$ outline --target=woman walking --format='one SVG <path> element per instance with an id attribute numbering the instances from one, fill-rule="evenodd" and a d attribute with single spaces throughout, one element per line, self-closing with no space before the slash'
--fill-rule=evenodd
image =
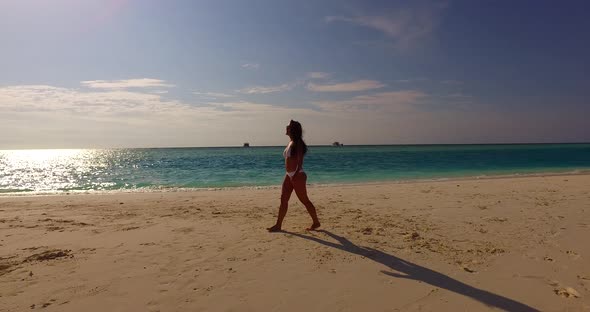
<path id="1" fill-rule="evenodd" d="M 312 219 L 313 223 L 307 230 L 314 230 L 320 227 L 320 224 L 315 207 L 308 197 L 306 187 L 307 176 L 303 169 L 303 163 L 304 157 L 307 151 L 307 146 L 302 138 L 302 127 L 299 122 L 291 120 L 289 124 L 286 128 L 286 133 L 290 138 L 290 142 L 282 153 L 285 161 L 286 174 L 282 186 L 281 201 L 277 221 L 275 225 L 266 229 L 270 232 L 274 232 L 281 231 L 281 227 L 288 208 L 288 202 L 293 191 L 294 190 L 298 198 L 306 208 Z"/>

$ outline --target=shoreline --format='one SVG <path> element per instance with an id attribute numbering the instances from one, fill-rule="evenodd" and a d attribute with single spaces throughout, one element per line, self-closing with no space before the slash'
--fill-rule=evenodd
<path id="1" fill-rule="evenodd" d="M 167 187 L 150 187 L 131 189 L 101 190 L 78 190 L 56 191 L 32 191 L 10 192 L 0 192 L 0 198 L 5 197 L 28 197 L 51 196 L 90 195 L 131 194 L 160 193 L 174 193 L 197 192 L 211 191 L 248 190 L 281 189 L 281 184 L 276 185 L 254 186 L 216 187 L 177 187 L 173 186 Z M 552 171 L 544 172 L 486 175 L 464 176 L 433 178 L 424 178 L 374 181 L 342 183 L 316 183 L 308 184 L 308 188 L 342 187 L 349 186 L 369 186 L 399 184 L 414 184 L 440 182 L 504 179 L 538 177 L 569 176 L 590 175 L 590 168 L 584 168 L 558 172 Z"/>

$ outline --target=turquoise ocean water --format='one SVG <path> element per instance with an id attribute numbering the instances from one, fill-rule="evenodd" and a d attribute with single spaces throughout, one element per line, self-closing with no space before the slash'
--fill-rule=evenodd
<path id="1" fill-rule="evenodd" d="M 282 156 L 283 147 L 219 148 L 100 149 L 60 150 L 0 150 L 0 193 L 7 194 L 47 193 L 85 191 L 147 190 L 186 188 L 206 188 L 280 185 L 285 174 Z M 311 146 L 305 161 L 304 169 L 308 174 L 308 182 L 314 184 L 349 183 L 503 175 L 582 171 L 590 170 L 590 144 L 517 144 L 513 145 L 406 145 L 384 146 Z"/>

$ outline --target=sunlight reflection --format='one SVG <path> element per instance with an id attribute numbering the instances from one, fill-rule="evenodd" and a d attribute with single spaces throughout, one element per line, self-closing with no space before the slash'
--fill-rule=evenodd
<path id="1" fill-rule="evenodd" d="M 104 183 L 99 176 L 109 164 L 107 159 L 112 151 L 104 150 L 74 149 L 51 149 L 49 150 L 12 150 L 0 151 L 0 189 L 7 191 L 42 191 L 46 190 L 85 189 L 97 188 L 102 189 L 114 183 Z"/>

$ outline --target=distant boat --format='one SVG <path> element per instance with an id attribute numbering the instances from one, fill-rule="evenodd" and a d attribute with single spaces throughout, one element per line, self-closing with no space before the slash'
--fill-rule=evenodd
<path id="1" fill-rule="evenodd" d="M 250 144 L 247 142 L 243 144 L 243 147 L 250 147 Z"/>
<path id="2" fill-rule="evenodd" d="M 333 141 L 332 146 L 337 147 L 341 147 L 344 145 L 342 144 L 337 141 L 335 142 L 334 143 Z"/>

